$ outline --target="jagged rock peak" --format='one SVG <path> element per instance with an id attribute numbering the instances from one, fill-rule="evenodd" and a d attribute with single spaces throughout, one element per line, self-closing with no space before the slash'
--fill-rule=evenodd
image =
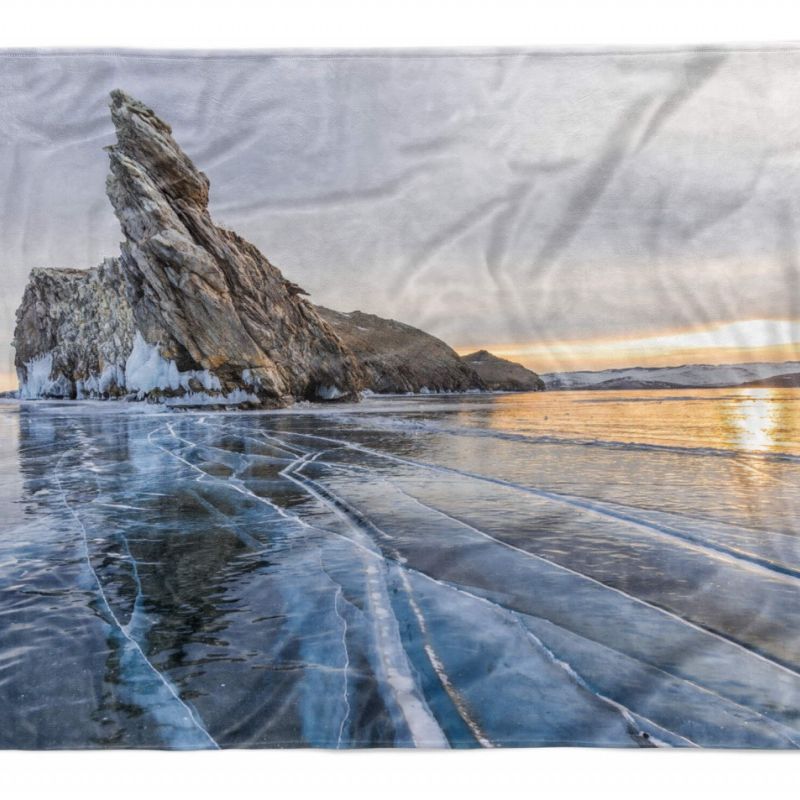
<path id="1" fill-rule="evenodd" d="M 129 158 L 144 169 L 160 190 L 181 202 L 193 202 L 204 210 L 208 206 L 209 181 L 206 175 L 198 170 L 173 139 L 171 127 L 157 116 L 151 109 L 118 89 L 111 92 L 110 110 L 117 137 L 117 144 L 106 148 L 113 162 Z"/>
<path id="2" fill-rule="evenodd" d="M 141 103 L 118 90 L 112 93 L 110 105 L 118 143 L 108 148 L 111 170 L 106 190 L 125 236 L 120 263 L 137 328 L 148 345 L 159 347 L 161 355 L 176 362 L 181 370 L 210 370 L 227 390 L 249 388 L 266 402 L 282 403 L 291 398 L 356 397 L 364 378 L 360 365 L 309 303 L 303 299 L 300 287 L 288 281 L 254 246 L 231 231 L 215 226 L 207 210 L 209 182 L 175 142 L 169 126 Z"/>
<path id="3" fill-rule="evenodd" d="M 140 102 L 118 90 L 111 93 L 110 108 L 118 143 L 107 148 L 111 164 L 106 189 L 124 235 L 119 259 L 109 259 L 101 268 L 84 271 L 41 270 L 33 273 L 17 314 L 15 361 L 23 397 L 132 396 L 190 405 L 198 402 L 225 405 L 287 405 L 294 399 L 356 399 L 367 378 L 363 366 L 304 297 L 302 288 L 287 280 L 251 243 L 213 223 L 208 210 L 209 182 L 174 140 L 170 126 Z"/>

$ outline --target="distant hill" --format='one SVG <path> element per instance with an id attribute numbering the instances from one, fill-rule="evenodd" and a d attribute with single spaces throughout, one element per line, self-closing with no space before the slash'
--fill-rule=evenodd
<path id="1" fill-rule="evenodd" d="M 731 365 L 687 365 L 655 368 L 637 367 L 596 371 L 580 371 L 542 374 L 541 378 L 549 390 L 611 389 L 653 389 L 746 386 L 800 386 L 800 362 L 757 362 Z"/>
<path id="2" fill-rule="evenodd" d="M 359 311 L 345 313 L 318 306 L 316 311 L 333 329 L 364 366 L 367 376 L 367 388 L 377 393 L 461 392 L 486 388 L 476 373 L 446 343 L 427 333 L 406 324 Z"/>
<path id="3" fill-rule="evenodd" d="M 749 382 L 741 385 L 748 387 L 785 388 L 800 387 L 800 372 L 777 375 L 771 377 Z"/>
<path id="4" fill-rule="evenodd" d="M 483 382 L 489 389 L 507 391 L 541 391 L 545 390 L 545 384 L 537 374 L 520 364 L 498 357 L 485 350 L 481 350 L 462 357 L 462 361 L 466 362 L 478 375 Z"/>

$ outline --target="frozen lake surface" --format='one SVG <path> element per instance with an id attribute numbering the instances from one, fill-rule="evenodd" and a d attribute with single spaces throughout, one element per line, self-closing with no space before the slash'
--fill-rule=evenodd
<path id="1" fill-rule="evenodd" d="M 372 399 L 360 404 L 274 413 L 184 413 L 121 403 L 3 403 L 0 414 L 0 747 L 39 747 L 488 746 L 555 745 L 795 747 L 800 743 L 800 423 L 800 390 L 731 389 Z"/>

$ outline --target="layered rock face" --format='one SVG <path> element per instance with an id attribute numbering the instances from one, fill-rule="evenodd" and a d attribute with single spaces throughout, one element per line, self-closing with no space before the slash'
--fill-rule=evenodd
<path id="1" fill-rule="evenodd" d="M 460 392 L 487 388 L 477 374 L 444 342 L 422 331 L 399 322 L 360 312 L 342 313 L 318 306 L 317 311 L 328 322 L 348 348 L 352 349 L 367 371 L 367 387 L 377 393 Z"/>
<path id="2" fill-rule="evenodd" d="M 463 361 L 476 371 L 484 383 L 489 389 L 497 391 L 545 391 L 545 383 L 537 374 L 521 365 L 498 357 L 485 350 L 481 350 L 462 357 Z"/>
<path id="3" fill-rule="evenodd" d="M 131 393 L 140 398 L 217 402 L 223 404 L 286 405 L 296 398 L 321 399 L 357 398 L 366 376 L 360 363 L 294 285 L 253 246 L 234 233 L 214 225 L 208 211 L 209 182 L 177 145 L 168 126 L 146 107 L 120 91 L 112 92 L 111 111 L 118 143 L 108 149 L 111 169 L 106 189 L 125 236 L 120 257 L 98 270 L 42 270 L 34 272 L 17 315 L 16 360 L 22 397 L 75 397 Z"/>
<path id="4" fill-rule="evenodd" d="M 124 366 L 133 349 L 135 332 L 132 312 L 125 296 L 117 260 L 109 259 L 98 267 L 90 270 L 58 269 L 38 269 L 32 271 L 17 317 L 15 335 L 16 361 L 22 398 L 51 397 L 63 398 L 116 397 L 126 393 Z"/>
<path id="5" fill-rule="evenodd" d="M 159 346 L 161 356 L 174 362 L 180 371 L 207 370 L 220 382 L 223 392 L 246 389 L 265 401 L 284 402 L 293 397 L 328 399 L 356 396 L 364 381 L 359 364 L 301 294 L 254 246 L 232 232 L 215 226 L 208 212 L 208 178 L 196 169 L 172 138 L 170 128 L 149 109 L 117 90 L 112 93 L 111 112 L 119 143 L 109 149 L 111 170 L 106 189 L 125 236 L 120 260 L 136 325 L 146 343 Z"/>

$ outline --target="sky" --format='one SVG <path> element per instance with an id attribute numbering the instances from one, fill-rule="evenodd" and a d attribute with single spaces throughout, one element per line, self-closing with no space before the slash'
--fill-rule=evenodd
<path id="1" fill-rule="evenodd" d="M 798 230 L 800 218 L 800 50 L 780 48 L 729 52 L 717 50 L 476 54 L 253 54 L 234 57 L 81 53 L 0 55 L 0 386 L 13 387 L 13 316 L 33 267 L 89 267 L 118 252 L 120 232 L 103 189 L 108 161 L 102 148 L 115 138 L 107 107 L 109 90 L 119 87 L 148 104 L 171 125 L 177 141 L 210 179 L 213 218 L 251 240 L 316 302 L 343 311 L 358 309 L 407 322 L 440 337 L 463 353 L 484 347 L 540 371 L 646 365 L 800 359 Z"/>

